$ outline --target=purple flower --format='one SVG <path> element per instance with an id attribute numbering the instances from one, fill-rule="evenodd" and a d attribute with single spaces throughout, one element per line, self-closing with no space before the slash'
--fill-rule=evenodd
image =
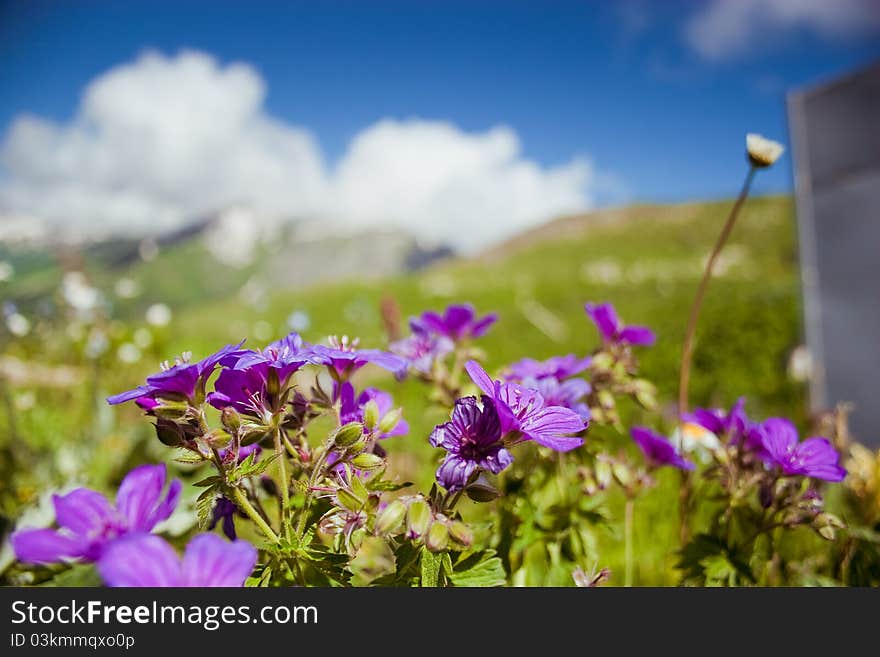
<path id="1" fill-rule="evenodd" d="M 166 496 L 162 498 L 166 477 L 165 464 L 139 466 L 126 475 L 117 493 L 115 506 L 99 493 L 85 488 L 76 489 L 63 496 L 52 496 L 59 529 L 23 529 L 12 535 L 12 545 L 18 560 L 30 563 L 49 563 L 69 559 L 97 560 L 111 542 L 127 534 L 150 532 L 157 524 L 170 516 L 179 501 L 182 483 L 178 480 L 171 481 Z"/>
<path id="2" fill-rule="evenodd" d="M 529 358 L 524 358 L 510 365 L 506 378 L 510 381 L 516 381 L 520 382 L 526 379 L 541 379 L 551 377 L 561 381 L 582 372 L 589 367 L 592 359 L 589 357 L 581 358 L 573 354 L 562 356 L 556 356 L 543 361 L 539 361 Z"/>
<path id="3" fill-rule="evenodd" d="M 730 442 L 736 444 L 747 434 L 752 425 L 744 411 L 745 397 L 740 397 L 731 408 L 729 412 L 725 412 L 721 409 L 706 409 L 698 408 L 692 413 L 685 413 L 682 419 L 686 422 L 690 422 L 698 425 L 718 436 L 728 436 Z"/>
<path id="4" fill-rule="evenodd" d="M 295 331 L 281 339 L 272 343 L 262 350 L 254 351 L 244 351 L 235 361 L 232 370 L 247 370 L 256 367 L 264 371 L 271 369 L 276 371 L 279 380 L 283 386 L 291 375 L 303 366 L 311 362 L 313 357 L 310 346 L 305 344 L 301 338 Z"/>
<path id="5" fill-rule="evenodd" d="M 481 396 L 481 405 L 474 396 L 457 399 L 450 421 L 435 427 L 429 439 L 432 446 L 446 449 L 447 455 L 435 473 L 438 482 L 449 491 L 462 490 L 477 469 L 486 470 L 496 474 L 512 464 L 513 458 L 501 442 L 502 434 L 501 422 L 493 400 L 487 396 Z"/>
<path id="6" fill-rule="evenodd" d="M 631 429 L 631 436 L 643 453 L 650 465 L 657 467 L 668 465 L 685 470 L 693 470 L 695 465 L 680 455 L 673 444 L 663 436 L 657 434 L 645 427 L 636 426 Z"/>
<path id="7" fill-rule="evenodd" d="M 491 325 L 497 321 L 497 314 L 493 313 L 488 314 L 481 318 L 477 318 L 474 307 L 470 304 L 454 304 L 447 307 L 442 316 L 435 312 L 431 311 L 424 312 L 420 318 L 421 324 L 435 334 L 445 336 L 455 341 L 465 338 L 475 338 L 483 336 Z"/>
<path id="8" fill-rule="evenodd" d="M 108 404 L 117 404 L 134 400 L 145 410 L 150 410 L 157 405 L 156 398 L 184 398 L 193 402 L 197 389 L 204 390 L 204 384 L 218 363 L 236 355 L 244 341 L 236 345 L 229 344 L 219 351 L 196 363 L 191 363 L 181 358 L 173 367 L 166 363 L 162 371 L 147 378 L 146 385 L 112 396 L 107 399 Z"/>
<path id="9" fill-rule="evenodd" d="M 313 362 L 327 366 L 331 374 L 340 379 L 346 379 L 355 371 L 368 363 L 372 363 L 392 372 L 399 378 L 405 375 L 407 364 L 403 358 L 394 354 L 375 349 L 358 349 L 358 339 L 350 341 L 344 335 L 342 339 L 330 338 L 330 346 L 318 345 L 312 346 Z"/>
<path id="10" fill-rule="evenodd" d="M 583 445 L 583 439 L 565 435 L 582 431 L 585 427 L 585 422 L 575 411 L 559 406 L 547 405 L 539 392 L 514 383 L 504 383 L 491 379 L 482 367 L 476 361 L 470 360 L 465 367 L 468 373 L 479 389 L 493 400 L 499 416 L 503 433 L 520 432 L 524 440 L 533 440 L 539 444 L 558 451 L 568 451 Z"/>
<path id="11" fill-rule="evenodd" d="M 237 507 L 232 501 L 225 497 L 218 498 L 212 511 L 212 519 L 207 529 L 213 530 L 218 522 L 222 522 L 222 528 L 223 532 L 229 539 L 234 541 L 237 536 L 234 522 L 234 518 L 237 514 Z"/>
<path id="12" fill-rule="evenodd" d="M 652 345 L 655 341 L 655 335 L 652 330 L 644 326 L 627 326 L 621 321 L 612 305 L 608 303 L 598 304 L 586 303 L 585 311 L 596 325 L 604 341 L 608 342 L 646 346 Z"/>
<path id="13" fill-rule="evenodd" d="M 218 409 L 231 407 L 240 413 L 254 417 L 260 420 L 266 419 L 268 401 L 266 387 L 269 365 L 264 362 L 259 362 L 247 369 L 227 368 L 223 369 L 214 384 L 214 390 L 206 396 L 208 403 Z"/>
<path id="14" fill-rule="evenodd" d="M 584 400 L 591 390 L 590 384 L 582 379 L 572 379 L 561 381 L 551 377 L 546 377 L 541 379 L 525 378 L 521 382 L 524 387 L 536 390 L 543 397 L 545 406 L 558 406 L 567 408 L 576 412 L 584 422 L 588 422 L 592 416 L 589 407 Z"/>
<path id="15" fill-rule="evenodd" d="M 109 547 L 98 563 L 98 569 L 105 583 L 112 587 L 241 587 L 252 572 L 257 559 L 257 551 L 252 545 L 244 541 L 227 542 L 215 534 L 198 534 L 189 542 L 182 560 L 168 543 L 158 536 L 143 534 L 131 536 L 116 542 Z"/>
<path id="16" fill-rule="evenodd" d="M 835 482 L 843 481 L 847 471 L 839 465 L 839 455 L 827 439 L 819 437 L 812 437 L 800 442 L 796 428 L 791 422 L 783 418 L 770 418 L 761 423 L 760 430 L 763 445 L 770 464 L 778 466 L 784 475 L 800 475 Z"/>
<path id="17" fill-rule="evenodd" d="M 364 406 L 370 401 L 374 401 L 378 407 L 380 421 L 393 407 L 393 400 L 390 394 L 377 388 L 367 388 L 356 397 L 354 386 L 347 381 L 336 387 L 336 395 L 340 402 L 340 418 L 342 424 L 364 421 Z M 400 419 L 394 427 L 386 433 L 373 432 L 373 436 L 379 439 L 383 439 L 395 436 L 408 434 L 409 428 L 408 424 L 404 419 Z"/>
<path id="18" fill-rule="evenodd" d="M 406 338 L 397 341 L 388 346 L 390 351 L 404 359 L 410 368 L 422 374 L 428 375 L 432 372 L 435 362 L 453 351 L 454 347 L 453 341 L 445 335 L 438 335 L 432 332 L 418 320 L 412 318 L 410 325 L 412 333 Z"/>

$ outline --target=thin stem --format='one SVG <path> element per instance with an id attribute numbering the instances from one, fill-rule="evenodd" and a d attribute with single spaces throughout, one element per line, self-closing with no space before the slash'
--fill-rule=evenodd
<path id="1" fill-rule="evenodd" d="M 245 495 L 239 487 L 233 488 L 233 493 L 236 502 L 241 510 L 258 526 L 265 536 L 275 543 L 279 543 L 279 538 L 272 529 L 263 519 L 250 503 Z"/>
<path id="2" fill-rule="evenodd" d="M 624 527 L 625 553 L 625 570 L 624 587 L 633 587 L 633 526 L 634 504 L 634 498 L 628 496 L 625 507 L 625 523 Z"/>
<path id="3" fill-rule="evenodd" d="M 745 179 L 743 186 L 737 199 L 732 208 L 706 264 L 690 313 L 683 345 L 680 376 L 678 409 L 679 413 L 679 421 L 688 408 L 688 390 L 691 365 L 693 354 L 695 333 L 700 311 L 715 263 L 732 230 L 741 207 L 747 197 L 756 170 L 755 166 L 751 166 Z"/>
<path id="4" fill-rule="evenodd" d="M 274 432 L 274 446 L 279 466 L 279 472 L 281 480 L 280 493 L 281 504 L 280 515 L 281 532 L 290 540 L 290 528 L 287 517 L 289 510 L 289 487 L 290 483 L 288 478 L 286 464 L 286 457 L 281 442 L 281 432 L 280 428 L 276 428 Z"/>
<path id="5" fill-rule="evenodd" d="M 305 530 L 305 525 L 313 497 L 313 490 L 317 482 L 319 474 L 323 474 L 323 469 L 329 450 L 325 449 L 321 454 L 315 463 L 314 468 L 309 478 L 307 485 L 304 502 L 297 523 L 296 534 L 297 538 L 301 539 Z"/>

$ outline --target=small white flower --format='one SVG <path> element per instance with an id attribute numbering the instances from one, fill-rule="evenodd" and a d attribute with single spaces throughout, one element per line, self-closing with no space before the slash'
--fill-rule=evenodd
<path id="1" fill-rule="evenodd" d="M 126 342 L 119 346 L 117 353 L 117 358 L 124 363 L 134 363 L 140 360 L 141 356 L 141 352 L 136 345 Z"/>
<path id="2" fill-rule="evenodd" d="M 711 452 L 719 448 L 721 444 L 718 438 L 714 433 L 695 423 L 687 422 L 681 427 L 675 429 L 671 437 L 671 441 L 679 451 L 695 456 L 703 462 L 707 461 Z"/>
<path id="3" fill-rule="evenodd" d="M 166 326 L 170 323 L 172 316 L 172 311 L 165 303 L 158 303 L 150 306 L 147 310 L 145 316 L 147 323 L 153 326 L 159 327 Z"/>
<path id="4" fill-rule="evenodd" d="M 17 312 L 8 316 L 6 320 L 7 326 L 10 332 L 17 337 L 23 337 L 29 333 L 31 326 L 30 321 L 24 316 Z"/>
<path id="5" fill-rule="evenodd" d="M 136 297 L 140 292 L 140 287 L 137 282 L 130 278 L 120 278 L 116 283 L 114 287 L 117 296 L 124 299 L 128 299 Z"/>
<path id="6" fill-rule="evenodd" d="M 749 159 L 754 166 L 760 168 L 768 167 L 775 163 L 785 150 L 782 144 L 754 133 L 749 133 L 746 137 L 747 152 Z"/>

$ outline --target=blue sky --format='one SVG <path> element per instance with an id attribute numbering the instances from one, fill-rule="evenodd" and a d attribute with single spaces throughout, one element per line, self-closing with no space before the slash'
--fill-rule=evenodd
<path id="1" fill-rule="evenodd" d="M 705 16 L 716 3 L 672 2 L 283 2 L 42 2 L 4 2 L 0 20 L 0 128 L 6 133 L 14 118 L 26 112 L 60 124 L 74 119 L 85 85 L 113 67 L 133 61 L 147 47 L 171 56 L 185 48 L 208 53 L 222 65 L 241 60 L 252 66 L 266 83 L 265 113 L 310 131 L 331 163 L 342 157 L 356 133 L 384 118 L 448 121 L 464 132 L 483 132 L 501 123 L 516 131 L 524 156 L 546 168 L 586 156 L 598 172 L 593 200 L 599 204 L 631 200 L 666 201 L 731 196 L 741 181 L 744 133 L 754 130 L 788 144 L 784 97 L 786 89 L 813 84 L 880 59 L 880 34 L 870 13 L 873 2 L 841 1 L 841 10 L 853 13 L 852 20 L 834 23 L 821 8 L 805 15 L 763 14 L 764 9 L 741 10 L 738 22 Z M 759 177 L 758 191 L 790 191 L 790 161 Z M 708 34 L 695 36 L 701 14 Z M 737 34 L 712 35 L 729 24 Z"/>

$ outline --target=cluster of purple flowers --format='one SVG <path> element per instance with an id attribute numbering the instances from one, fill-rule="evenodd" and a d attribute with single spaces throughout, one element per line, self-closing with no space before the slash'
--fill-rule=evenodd
<path id="1" fill-rule="evenodd" d="M 410 318 L 409 324 L 411 332 L 410 336 L 392 343 L 389 348 L 395 354 L 404 359 L 408 367 L 422 375 L 430 375 L 436 362 L 454 351 L 457 344 L 483 336 L 498 319 L 494 312 L 478 318 L 474 307 L 470 304 L 452 304 L 442 314 L 431 311 L 424 312 L 420 316 Z"/>
<path id="2" fill-rule="evenodd" d="M 371 363 L 390 371 L 400 378 L 405 374 L 407 364 L 404 359 L 391 353 L 375 349 L 359 349 L 357 340 L 330 338 L 330 346 L 306 344 L 297 333 L 292 333 L 262 349 L 241 349 L 243 342 L 236 345 L 228 345 L 216 353 L 192 365 L 185 359 L 155 375 L 147 377 L 147 384 L 108 398 L 110 405 L 133 400 L 148 412 L 167 402 L 187 401 L 196 406 L 202 398 L 218 409 L 230 408 L 259 421 L 266 421 L 275 413 L 280 412 L 278 391 L 286 389 L 292 375 L 306 365 L 324 366 L 337 382 L 346 382 L 354 372 Z M 206 382 L 218 365 L 223 368 L 215 383 L 213 391 L 205 395 Z"/>
<path id="3" fill-rule="evenodd" d="M 696 425 L 714 434 L 727 445 L 738 447 L 746 457 L 751 457 L 769 470 L 777 472 L 784 476 L 801 476 L 835 482 L 843 480 L 847 472 L 840 464 L 840 455 L 826 438 L 812 437 L 800 442 L 797 430 L 793 423 L 784 418 L 769 418 L 761 422 L 755 422 L 749 419 L 744 409 L 745 399 L 740 397 L 728 412 L 722 409 L 698 409 L 684 416 L 682 420 Z M 683 469 L 693 469 L 694 465 L 683 457 L 668 439 L 643 427 L 634 427 L 630 433 L 651 464 L 656 466 L 669 465 Z"/>
<path id="4" fill-rule="evenodd" d="M 242 540 L 229 543 L 214 535 L 198 535 L 189 544 L 182 565 L 171 547 L 161 538 L 149 533 L 161 522 L 167 519 L 178 505 L 181 489 L 180 481 L 174 480 L 166 487 L 166 468 L 161 464 L 139 466 L 126 475 L 117 492 L 115 504 L 96 491 L 80 488 L 52 498 L 58 528 L 22 529 L 12 535 L 12 546 L 17 558 L 26 563 L 45 564 L 70 561 L 96 562 L 104 581 L 111 586 L 241 586 L 250 574 L 256 561 L 256 549 Z"/>

